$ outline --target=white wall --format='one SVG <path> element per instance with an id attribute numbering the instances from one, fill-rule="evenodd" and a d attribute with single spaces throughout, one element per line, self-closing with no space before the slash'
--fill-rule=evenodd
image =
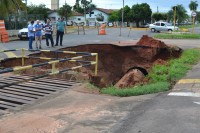
<path id="1" fill-rule="evenodd" d="M 98 14 L 102 14 L 104 17 L 104 22 L 108 22 L 108 19 L 109 15 L 105 13 L 95 9 L 96 10 L 91 11 L 95 13 L 90 15 L 92 16 L 90 18 L 89 14 L 86 14 L 86 19 L 92 20 L 90 19 L 95 19 L 95 22 L 96 20 L 97 22 L 96 17 Z"/>
<path id="2" fill-rule="evenodd" d="M 84 22 L 85 20 L 84 16 L 71 16 L 69 19 L 69 21 L 80 22 Z"/>
<path id="3" fill-rule="evenodd" d="M 54 17 L 52 18 L 55 18 L 55 21 L 59 19 L 57 18 L 61 18 L 60 17 L 57 12 L 54 12 L 48 15 L 49 19 L 50 18 Z"/>

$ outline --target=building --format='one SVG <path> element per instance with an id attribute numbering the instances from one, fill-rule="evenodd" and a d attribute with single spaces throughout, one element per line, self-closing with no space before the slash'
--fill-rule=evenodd
<path id="1" fill-rule="evenodd" d="M 99 8 L 95 8 L 95 9 L 91 11 L 91 16 L 88 12 L 88 14 L 86 14 L 86 18 L 88 21 L 101 22 L 108 22 L 108 21 L 110 14 L 114 11 L 111 9 L 107 9 Z"/>
<path id="2" fill-rule="evenodd" d="M 59 8 L 59 0 L 51 0 L 51 10 L 58 10 Z"/>
<path id="3" fill-rule="evenodd" d="M 85 22 L 85 20 L 84 15 L 76 12 L 72 12 L 72 16 L 69 18 L 68 18 L 67 22 L 73 22 L 71 23 L 75 22 L 77 23 L 81 22 Z M 52 22 L 52 23 L 56 23 L 57 20 L 59 20 L 57 19 L 61 17 L 56 10 L 51 10 L 53 11 L 48 12 L 48 18 L 50 18 Z"/>
<path id="4" fill-rule="evenodd" d="M 71 23 L 75 22 L 77 23 L 82 22 L 86 22 L 84 23 L 90 26 L 94 26 L 96 23 L 97 22 L 101 23 L 102 22 L 108 22 L 108 19 L 110 15 L 110 14 L 114 11 L 110 9 L 96 8 L 95 9 L 91 11 L 91 16 L 88 12 L 86 15 L 86 21 L 84 15 L 76 12 L 73 12 L 71 17 L 69 18 L 68 18 L 67 22 L 73 22 Z M 59 15 L 56 10 L 53 10 L 49 12 L 48 17 L 53 21 L 51 22 L 56 22 L 56 20 L 62 16 L 59 16 Z"/>

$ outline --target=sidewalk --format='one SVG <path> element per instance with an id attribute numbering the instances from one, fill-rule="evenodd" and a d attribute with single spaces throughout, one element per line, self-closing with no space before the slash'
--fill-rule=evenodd
<path id="1" fill-rule="evenodd" d="M 192 68 L 187 74 L 185 77 L 178 81 L 172 90 L 172 92 L 168 95 L 179 96 L 183 96 L 196 97 L 200 97 L 200 62 Z"/>

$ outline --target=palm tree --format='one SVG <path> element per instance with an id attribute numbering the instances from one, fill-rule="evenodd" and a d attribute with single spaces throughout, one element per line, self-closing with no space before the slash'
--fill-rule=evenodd
<path id="1" fill-rule="evenodd" d="M 189 5 L 190 10 L 192 11 L 196 11 L 198 6 L 198 2 L 196 1 L 191 1 Z"/>
<path id="2" fill-rule="evenodd" d="M 0 0 L 0 8 L 1 16 L 4 17 L 8 15 L 10 13 L 16 12 L 20 10 L 26 10 L 26 5 L 21 1 L 23 0 Z"/>

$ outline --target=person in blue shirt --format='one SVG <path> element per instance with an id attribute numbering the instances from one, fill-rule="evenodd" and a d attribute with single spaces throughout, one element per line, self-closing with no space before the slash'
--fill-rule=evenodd
<path id="1" fill-rule="evenodd" d="M 36 49 L 39 49 L 37 48 L 41 49 L 42 47 L 41 46 L 42 36 L 42 32 L 43 26 L 41 25 L 39 20 L 36 21 L 35 30 L 35 39 Z M 39 47 L 38 44 L 38 40 L 39 42 Z"/>
<path id="2" fill-rule="evenodd" d="M 44 28 L 45 32 L 46 42 L 47 47 L 49 47 L 49 40 L 48 42 L 49 38 L 51 42 L 51 46 L 54 47 L 54 43 L 52 35 L 53 31 L 52 25 L 50 23 L 51 20 L 49 19 L 47 19 L 47 21 L 43 28 Z"/>
<path id="3" fill-rule="evenodd" d="M 30 50 L 34 49 L 32 48 L 32 44 L 34 39 L 34 25 L 33 27 L 34 21 L 30 21 L 32 22 L 28 25 L 28 30 L 29 44 L 29 50 Z"/>
<path id="4" fill-rule="evenodd" d="M 64 18 L 59 18 L 61 19 L 57 21 L 59 22 L 56 23 L 57 32 L 56 37 L 56 45 L 54 46 L 58 46 L 59 38 L 60 36 L 60 46 L 62 46 L 63 36 L 65 31 L 65 27 L 66 25 L 64 21 L 63 22 Z"/>

